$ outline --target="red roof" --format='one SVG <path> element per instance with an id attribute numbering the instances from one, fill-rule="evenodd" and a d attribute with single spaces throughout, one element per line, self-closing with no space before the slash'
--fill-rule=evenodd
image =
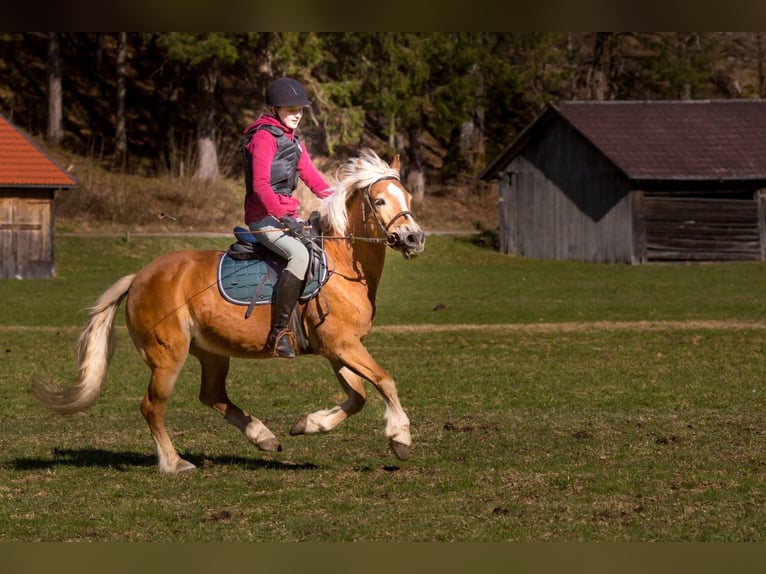
<path id="1" fill-rule="evenodd" d="M 42 151 L 37 146 L 33 141 L 18 128 L 14 126 L 4 117 L 0 114 L 0 188 L 7 187 L 26 187 L 69 188 L 77 185 L 77 181 Z"/>

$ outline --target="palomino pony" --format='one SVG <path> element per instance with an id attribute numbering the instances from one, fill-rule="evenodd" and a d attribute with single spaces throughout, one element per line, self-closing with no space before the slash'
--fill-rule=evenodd
<path id="1" fill-rule="evenodd" d="M 90 319 L 78 342 L 79 378 L 74 386 L 56 390 L 37 383 L 33 388 L 36 396 L 56 412 L 73 413 L 86 409 L 96 400 L 105 381 L 113 349 L 115 314 L 122 300 L 126 299 L 126 323 L 132 340 L 152 374 L 140 407 L 155 443 L 161 473 L 175 473 L 196 468 L 178 455 L 164 425 L 166 404 L 189 353 L 201 362 L 201 384 L 199 399 L 244 433 L 247 439 L 264 452 L 282 450 L 277 438 L 261 421 L 241 409 L 228 398 L 225 384 L 231 357 L 268 358 L 272 355 L 264 349 L 270 323 L 270 305 L 257 306 L 247 319 L 242 307 L 223 299 L 217 287 L 217 265 L 222 252 L 210 250 L 183 250 L 163 254 L 134 274 L 123 277 L 106 290 L 89 310 Z M 361 341 L 371 332 L 375 310 L 376 293 L 383 271 L 386 247 L 399 250 L 407 260 L 423 251 L 425 235 L 410 211 L 411 196 L 399 181 L 399 158 L 395 156 L 390 166 L 369 149 L 339 167 L 336 192 L 323 202 L 320 212 L 323 241 L 331 272 L 318 297 L 300 305 L 311 352 L 327 358 L 348 398 L 340 405 L 300 416 L 290 430 L 291 435 L 311 434 L 330 431 L 350 416 L 360 411 L 367 401 L 363 381 L 370 381 L 382 396 L 385 403 L 385 434 L 395 456 L 404 461 L 411 453 L 410 422 L 399 401 L 394 379 L 368 352 Z"/>

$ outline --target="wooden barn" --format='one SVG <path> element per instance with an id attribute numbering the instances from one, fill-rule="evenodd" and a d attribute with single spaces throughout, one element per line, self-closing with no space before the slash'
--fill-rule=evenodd
<path id="1" fill-rule="evenodd" d="M 52 160 L 27 136 L 4 117 L 0 115 L 0 279 L 50 278 L 55 273 L 54 252 L 54 195 L 57 190 L 77 186 L 77 181 Z"/>
<path id="2" fill-rule="evenodd" d="M 478 177 L 499 181 L 501 251 L 531 258 L 596 262 L 624 262 L 764 260 L 766 248 L 766 100 L 717 100 L 713 101 L 650 101 L 564 102 L 549 105 Z"/>

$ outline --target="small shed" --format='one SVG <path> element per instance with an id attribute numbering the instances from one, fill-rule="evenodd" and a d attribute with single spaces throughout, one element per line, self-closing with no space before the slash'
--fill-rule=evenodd
<path id="1" fill-rule="evenodd" d="M 77 181 L 49 157 L 25 134 L 0 114 L 0 279 L 50 278 L 55 274 L 54 251 L 54 195 L 57 190 L 71 188 L 77 185 Z"/>
<path id="2" fill-rule="evenodd" d="M 479 178 L 499 181 L 501 251 L 531 258 L 599 262 L 618 262 L 764 260 L 766 256 L 766 100 L 751 100 L 562 102 L 550 105 L 484 169 Z"/>

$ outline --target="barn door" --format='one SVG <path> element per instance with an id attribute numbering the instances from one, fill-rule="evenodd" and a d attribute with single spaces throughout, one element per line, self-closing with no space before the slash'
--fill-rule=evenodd
<path id="1" fill-rule="evenodd" d="M 46 192 L 40 192 L 40 196 L 24 197 L 0 197 L 0 252 L 2 256 L 1 278 L 50 278 L 53 274 L 54 257 L 51 214 L 52 203 Z"/>

